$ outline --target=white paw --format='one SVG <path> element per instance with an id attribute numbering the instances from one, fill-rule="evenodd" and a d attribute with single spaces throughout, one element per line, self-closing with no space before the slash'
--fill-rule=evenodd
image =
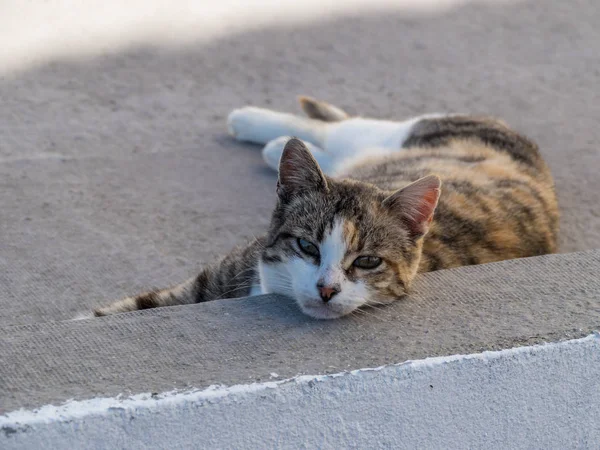
<path id="1" fill-rule="evenodd" d="M 245 134 L 245 131 L 248 127 L 248 120 L 247 122 L 248 111 L 247 111 L 250 107 L 235 109 L 228 115 L 227 122 L 228 133 L 237 139 L 242 140 L 242 136 Z"/>
<path id="2" fill-rule="evenodd" d="M 282 136 L 268 142 L 265 146 L 262 151 L 262 155 L 264 160 L 269 167 L 276 171 L 278 171 L 279 164 L 281 156 L 283 152 L 285 146 L 291 137 L 287 136 Z"/>
<path id="3" fill-rule="evenodd" d="M 291 137 L 289 136 L 280 136 L 280 137 L 270 140 L 265 146 L 262 151 L 262 155 L 264 160 L 269 167 L 276 171 L 279 169 L 279 163 L 285 146 Z M 308 142 L 303 141 L 304 144 L 311 153 L 325 174 L 328 175 L 332 172 L 334 164 L 333 158 L 320 148 Z"/>
<path id="4" fill-rule="evenodd" d="M 265 143 L 277 136 L 272 136 L 273 128 L 277 127 L 278 114 L 266 109 L 254 107 L 245 107 L 233 110 L 229 115 L 227 121 L 228 133 L 240 141 L 247 141 L 257 143 Z"/>

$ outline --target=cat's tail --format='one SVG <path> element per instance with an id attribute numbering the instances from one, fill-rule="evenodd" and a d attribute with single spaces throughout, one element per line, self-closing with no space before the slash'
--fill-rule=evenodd
<path id="1" fill-rule="evenodd" d="M 335 122 L 342 121 L 349 118 L 349 115 L 343 110 L 325 102 L 316 100 L 316 99 L 306 96 L 299 96 L 298 100 L 302 109 L 306 115 L 310 118 L 328 122 Z"/>

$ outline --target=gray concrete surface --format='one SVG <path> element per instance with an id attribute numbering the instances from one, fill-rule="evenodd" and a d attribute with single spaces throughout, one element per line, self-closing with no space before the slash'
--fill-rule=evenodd
<path id="1" fill-rule="evenodd" d="M 273 382 L 175 395 L 139 396 L 134 399 L 97 399 L 87 402 L 74 402 L 60 408 L 47 407 L 37 412 L 14 413 L 7 419 L 0 417 L 0 444 L 3 449 L 82 448 L 112 449 L 179 448 L 291 449 L 304 448 L 335 449 L 344 448 L 445 449 L 595 449 L 600 441 L 600 335 L 575 341 L 475 355 L 428 360 L 335 376 L 297 379 L 277 384 Z"/>
<path id="2" fill-rule="evenodd" d="M 477 3 L 426 13 L 377 11 L 301 25 L 275 24 L 213 40 L 167 48 L 146 46 L 94 56 L 52 61 L 20 71 L 3 73 L 0 82 L 0 292 L 0 325 L 27 324 L 68 318 L 86 308 L 141 289 L 171 284 L 196 272 L 201 265 L 263 230 L 274 199 L 274 175 L 265 169 L 257 147 L 237 144 L 225 135 L 225 116 L 232 108 L 250 104 L 296 111 L 295 94 L 307 93 L 336 103 L 354 113 L 400 118 L 432 111 L 481 112 L 500 116 L 538 141 L 554 172 L 563 215 L 561 241 L 564 252 L 600 247 L 598 196 L 600 190 L 599 115 L 600 11 L 595 0 L 550 0 L 542 3 L 533 1 Z"/>
<path id="3" fill-rule="evenodd" d="M 166 391 L 193 387 L 202 388 L 217 384 L 233 385 L 269 380 L 272 372 L 286 379 L 300 374 L 315 375 L 372 367 L 434 356 L 471 353 L 584 336 L 600 327 L 600 250 L 519 260 L 430 273 L 420 278 L 411 297 L 385 308 L 368 310 L 363 314 L 332 321 L 318 321 L 303 315 L 292 301 L 281 297 L 265 296 L 143 311 L 82 321 L 60 321 L 0 327 L 3 344 L 0 350 L 0 413 L 23 407 L 34 408 L 48 403 L 59 404 L 65 400 Z"/>
<path id="4" fill-rule="evenodd" d="M 248 104 L 294 111 L 296 93 L 324 98 L 356 114 L 402 118 L 435 110 L 495 114 L 538 141 L 554 173 L 562 211 L 561 252 L 600 248 L 599 176 L 600 10 L 595 0 L 510 2 L 474 3 L 426 13 L 381 10 L 301 24 L 281 23 L 181 45 L 175 48 L 146 43 L 128 49 L 112 48 L 84 57 L 59 58 L 13 71 L 0 69 L 0 413 L 77 399 L 225 384 L 241 384 L 301 374 L 326 374 L 439 355 L 474 352 L 580 337 L 600 327 L 600 251 L 574 253 L 447 271 L 422 276 L 414 295 L 387 308 L 332 322 L 319 322 L 302 315 L 288 299 L 270 296 L 150 311 L 80 322 L 65 321 L 77 313 L 114 298 L 185 279 L 209 261 L 264 230 L 274 198 L 275 176 L 265 168 L 257 147 L 235 143 L 225 135 L 225 116 L 233 108 Z M 484 361 L 472 372 L 443 365 L 431 384 L 426 370 L 402 385 L 402 373 L 389 373 L 378 381 L 367 377 L 319 391 L 306 384 L 287 395 L 227 400 L 213 409 L 187 404 L 167 415 L 141 414 L 139 424 L 124 416 L 110 424 L 116 446 L 143 444 L 160 436 L 157 417 L 182 439 L 221 439 L 224 427 L 241 421 L 227 443 L 235 445 L 247 431 L 274 424 L 274 413 L 291 427 L 268 431 L 282 439 L 328 439 L 327 430 L 341 430 L 330 442 L 386 436 L 383 424 L 407 424 L 402 432 L 417 444 L 438 442 L 418 423 L 447 423 L 443 436 L 461 437 L 474 446 L 487 436 L 506 444 L 513 435 L 525 443 L 583 447 L 598 440 L 594 424 L 598 374 L 595 347 L 573 352 L 558 349 L 557 354 L 542 360 L 525 353 L 497 364 Z M 106 423 L 96 417 L 87 423 L 61 423 L 59 433 L 86 427 L 88 437 L 106 438 Z M 27 446 L 56 438 L 39 427 L 37 433 L 17 435 L 6 429 L 2 437 Z M 368 410 L 361 438 L 351 432 L 360 408 Z M 463 414 L 474 424 L 470 430 L 448 418 Z M 308 412 L 305 423 L 293 413 L 298 402 Z M 257 447 L 265 443 L 269 433 L 252 435 Z M 443 388 L 449 374 L 465 382 Z M 428 406 L 420 417 L 414 413 L 420 404 Z M 500 434 L 484 434 L 491 423 Z M 210 419 L 215 427 L 198 429 Z"/>

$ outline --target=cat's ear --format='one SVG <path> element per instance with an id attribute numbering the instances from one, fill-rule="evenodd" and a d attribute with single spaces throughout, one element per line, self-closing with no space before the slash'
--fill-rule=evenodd
<path id="1" fill-rule="evenodd" d="M 301 140 L 292 137 L 285 146 L 279 164 L 279 176 L 277 184 L 277 194 L 282 198 L 287 198 L 306 191 L 317 191 L 326 192 L 328 188 L 326 179 L 316 161 L 310 152 Z"/>
<path id="2" fill-rule="evenodd" d="M 441 181 L 439 177 L 434 175 L 429 175 L 418 180 L 392 194 L 383 201 L 383 206 L 389 209 L 395 214 L 399 215 L 401 219 L 406 225 L 413 238 L 418 238 L 426 234 L 433 217 L 440 195 Z"/>

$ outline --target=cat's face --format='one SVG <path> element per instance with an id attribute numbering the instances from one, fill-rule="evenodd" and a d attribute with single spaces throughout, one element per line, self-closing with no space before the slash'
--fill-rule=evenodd
<path id="1" fill-rule="evenodd" d="M 422 242 L 439 196 L 439 178 L 427 177 L 391 195 L 369 185 L 357 182 L 327 179 L 321 172 L 316 162 L 300 141 L 290 140 L 281 158 L 278 191 L 279 201 L 274 211 L 267 241 L 260 263 L 261 284 L 264 291 L 288 295 L 294 298 L 304 313 L 316 318 L 327 319 L 341 317 L 363 306 L 388 303 L 405 294 L 409 284 L 416 274 L 421 254 Z"/>

